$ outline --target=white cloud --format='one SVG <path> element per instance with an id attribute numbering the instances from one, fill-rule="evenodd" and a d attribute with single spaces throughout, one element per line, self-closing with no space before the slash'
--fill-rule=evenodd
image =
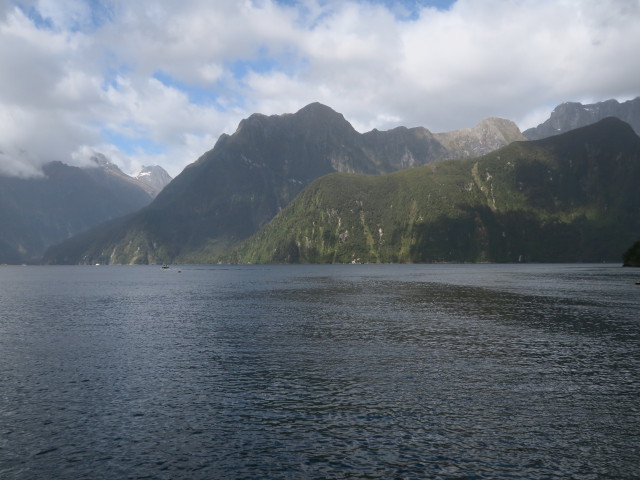
<path id="1" fill-rule="evenodd" d="M 291 112 L 317 100 L 339 111 L 360 130 L 422 125 L 434 131 L 468 127 L 489 116 L 512 118 L 524 129 L 542 121 L 556 104 L 565 101 L 596 101 L 637 96 L 640 63 L 634 60 L 640 48 L 640 3 L 636 0 L 459 0 L 447 10 L 424 7 L 412 0 L 391 2 L 319 0 L 277 3 L 273 0 L 165 0 L 161 2 L 113 0 L 0 0 L 0 143 L 0 171 L 27 175 L 49 160 L 81 163 L 87 151 L 103 151 L 130 173 L 143 164 L 160 163 L 174 175 L 213 145 L 220 132 L 232 133 L 240 119 L 256 111 L 268 114 Z"/>
<path id="2" fill-rule="evenodd" d="M 83 0 L 38 0 L 35 4 L 35 6 L 44 20 L 51 22 L 56 29 L 65 30 L 78 29 L 91 23 L 91 9 L 89 4 Z"/>

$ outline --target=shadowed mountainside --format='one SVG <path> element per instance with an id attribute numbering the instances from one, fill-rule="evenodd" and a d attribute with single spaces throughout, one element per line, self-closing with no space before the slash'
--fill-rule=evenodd
<path id="1" fill-rule="evenodd" d="M 595 124 L 542 140 L 530 142 L 518 142 L 476 159 L 450 160 L 382 176 L 333 174 L 315 181 L 268 225 L 221 261 L 242 263 L 351 262 L 584 262 L 619 261 L 621 254 L 640 234 L 640 139 L 627 124 L 615 118 L 608 118 Z"/>
<path id="2" fill-rule="evenodd" d="M 640 134 L 640 96 L 635 99 L 620 103 L 616 100 L 611 100 L 585 105 L 575 102 L 566 102 L 557 106 L 546 121 L 536 127 L 528 129 L 523 132 L 525 137 L 531 140 L 537 140 L 562 133 L 591 124 L 608 117 L 616 117 L 628 123 L 639 136 Z"/>
<path id="3" fill-rule="evenodd" d="M 0 230 L 0 263 L 10 263 L 14 264 L 38 262 L 48 247 L 106 221 L 135 211 L 150 203 L 153 198 L 135 180 L 122 173 L 114 164 L 104 165 L 97 164 L 92 168 L 72 167 L 60 162 L 53 162 L 43 166 L 43 177 L 25 178 L 0 176 L 0 223 L 4 226 Z"/>
<path id="4" fill-rule="evenodd" d="M 86 233 L 50 250 L 44 261 L 48 263 L 193 263 L 208 262 L 264 226 L 313 180 L 332 172 L 351 172 L 377 174 L 423 165 L 437 160 L 489 151 L 501 145 L 524 138 L 513 123 L 505 120 L 491 119 L 474 128 L 445 134 L 433 134 L 424 128 L 397 128 L 384 132 L 376 130 L 363 134 L 358 133 L 340 114 L 321 104 L 314 103 L 293 114 L 267 116 L 255 114 L 242 121 L 233 135 L 222 135 L 212 150 L 188 167 L 165 188 L 149 206 L 132 215 Z"/>

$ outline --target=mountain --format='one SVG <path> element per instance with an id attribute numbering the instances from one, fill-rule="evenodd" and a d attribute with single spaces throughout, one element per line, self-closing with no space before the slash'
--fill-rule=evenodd
<path id="1" fill-rule="evenodd" d="M 154 199 L 161 190 L 171 182 L 172 178 L 161 166 L 157 165 L 151 166 L 143 166 L 141 170 L 137 174 L 133 176 Z"/>
<path id="2" fill-rule="evenodd" d="M 531 140 L 535 140 L 548 137 L 594 123 L 607 117 L 616 117 L 628 123 L 639 136 L 640 134 L 640 96 L 620 104 L 617 100 L 609 100 L 593 104 L 583 105 L 579 103 L 569 102 L 558 105 L 551 114 L 550 118 L 535 128 L 531 128 L 523 132 L 525 137 Z"/>
<path id="3" fill-rule="evenodd" d="M 143 166 L 141 170 L 137 174 L 130 176 L 121 171 L 119 167 L 113 163 L 103 154 L 99 153 L 95 153 L 90 160 L 95 165 L 84 168 L 87 173 L 100 176 L 97 178 L 100 182 L 110 178 L 117 184 L 128 183 L 146 192 L 151 198 L 155 198 L 157 195 L 172 179 L 168 173 L 160 165 L 148 166 Z"/>
<path id="4" fill-rule="evenodd" d="M 621 253 L 640 236 L 640 139 L 629 125 L 616 118 L 607 118 L 595 124 L 542 140 L 515 143 L 475 159 L 448 160 L 417 168 L 379 176 L 332 174 L 315 181 L 264 228 L 221 260 L 234 263 L 305 262 L 321 263 L 378 262 L 578 262 L 619 261 Z"/>
<path id="5" fill-rule="evenodd" d="M 446 158 L 470 158 L 479 156 L 490 152 L 516 141 L 522 141 L 527 140 L 520 131 L 515 123 L 509 120 L 497 118 L 489 118 L 482 121 L 473 128 L 435 134 L 435 138 L 442 144 L 449 153 Z"/>
<path id="6" fill-rule="evenodd" d="M 267 223 L 313 180 L 332 172 L 379 174 L 422 165 L 441 159 L 467 155 L 482 148 L 482 138 L 491 139 L 491 148 L 510 141 L 512 135 L 522 139 L 514 124 L 510 131 L 509 122 L 493 120 L 475 129 L 460 131 L 448 137 L 434 134 L 422 127 L 412 128 L 399 127 L 392 130 L 358 133 L 342 115 L 319 103 L 313 103 L 292 114 L 266 116 L 257 113 L 241 121 L 234 135 L 222 135 L 213 149 L 189 166 L 158 194 L 155 200 L 140 212 L 71 240 L 50 250 L 44 262 L 53 263 L 197 263 L 210 261 L 240 241 L 252 235 Z"/>
<path id="7" fill-rule="evenodd" d="M 141 188 L 140 183 L 126 175 L 104 157 L 98 155 L 93 159 L 95 166 L 87 168 L 72 167 L 61 162 L 53 162 L 43 166 L 43 177 L 25 178 L 0 176 L 0 222 L 3 226 L 0 232 L 0 263 L 29 263 L 39 261 L 48 247 L 107 220 L 122 216 L 143 207 L 151 201 L 151 196 Z"/>

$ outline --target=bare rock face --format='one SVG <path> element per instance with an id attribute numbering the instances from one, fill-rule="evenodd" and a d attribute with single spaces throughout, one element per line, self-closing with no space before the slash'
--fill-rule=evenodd
<path id="1" fill-rule="evenodd" d="M 449 132 L 435 134 L 435 138 L 445 147 L 448 152 L 447 158 L 469 158 L 483 155 L 516 141 L 524 141 L 526 139 L 515 123 L 509 120 L 498 118 L 488 118 L 483 120 L 474 127 L 466 129 L 462 129 Z"/>
<path id="2" fill-rule="evenodd" d="M 328 175 L 316 181 L 299 195 L 271 222 L 225 257 L 224 261 L 240 263 L 352 263 L 495 262 L 616 262 L 624 250 L 638 239 L 640 194 L 640 139 L 628 125 L 619 119 L 609 117 L 594 124 L 542 140 L 515 142 L 494 152 L 472 159 L 454 159 L 387 175 Z M 625 255 L 625 265 L 640 263 L 640 245 L 640 241 Z"/>
<path id="3" fill-rule="evenodd" d="M 139 172 L 133 177 L 140 182 L 148 193 L 154 198 L 163 188 L 171 182 L 172 178 L 161 166 L 157 165 L 151 166 L 143 166 L 140 172 Z"/>
<path id="4" fill-rule="evenodd" d="M 387 131 L 357 132 L 341 114 L 322 104 L 313 103 L 292 114 L 272 115 L 254 114 L 242 121 L 233 135 L 221 135 L 214 148 L 184 170 L 145 208 L 118 223 L 88 233 L 84 238 L 52 249 L 47 261 L 53 263 L 140 263 L 203 262 L 255 233 L 288 205 L 290 201 L 315 179 L 334 172 L 382 174 L 450 158 L 475 156 L 523 138 L 515 125 L 507 120 L 489 119 L 470 129 L 458 131 L 444 137 L 456 150 L 450 150 L 426 128 L 410 128 L 400 127 Z"/>
<path id="5" fill-rule="evenodd" d="M 162 189 L 171 182 L 172 178 L 165 169 L 158 165 L 148 166 L 143 166 L 140 172 L 132 176 L 125 174 L 117 165 L 112 162 L 102 153 L 95 153 L 91 158 L 93 165 L 83 168 L 87 173 L 100 176 L 108 175 L 115 181 L 129 183 L 144 191 L 151 199 L 155 198 Z"/>
<path id="6" fill-rule="evenodd" d="M 593 104 L 584 105 L 576 102 L 566 102 L 559 105 L 552 112 L 549 119 L 536 127 L 523 132 L 524 136 L 531 140 L 536 140 L 559 134 L 577 128 L 592 124 L 607 117 L 616 117 L 627 123 L 640 135 L 640 96 L 620 104 L 617 100 L 609 100 Z"/>

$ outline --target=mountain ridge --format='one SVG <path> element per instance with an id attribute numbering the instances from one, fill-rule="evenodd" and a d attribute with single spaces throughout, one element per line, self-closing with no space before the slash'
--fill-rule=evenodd
<path id="1" fill-rule="evenodd" d="M 76 255 L 69 251 L 60 257 L 62 263 L 146 263 L 195 262 L 203 250 L 217 254 L 255 233 L 285 207 L 304 187 L 317 178 L 332 172 L 352 172 L 377 174 L 425 164 L 465 153 L 446 149 L 426 128 L 398 128 L 384 132 L 376 130 L 362 134 L 356 131 L 343 115 L 320 103 L 313 103 L 292 114 L 270 115 L 254 114 L 241 121 L 233 135 L 221 135 L 212 149 L 186 168 L 144 209 L 112 226 L 110 231 L 96 231 L 97 238 L 87 240 L 91 245 L 90 251 Z M 65 249 L 64 245 L 52 250 L 46 261 L 59 261 L 51 259 Z M 470 131 L 458 132 L 459 136 L 468 135 Z"/>
<path id="2" fill-rule="evenodd" d="M 533 262 L 619 261 L 621 254 L 640 234 L 640 193 L 636 186 L 640 180 L 640 139 L 629 125 L 616 118 L 607 118 L 595 124 L 542 140 L 527 142 L 517 142 L 475 159 L 442 161 L 413 169 L 375 177 L 335 173 L 315 181 L 264 228 L 220 260 L 232 263 L 356 263 L 399 262 Z"/>
<path id="3" fill-rule="evenodd" d="M 47 248 L 104 221 L 130 213 L 148 204 L 152 197 L 132 179 L 124 174 L 114 165 L 106 168 L 96 163 L 95 167 L 82 168 L 70 166 L 62 162 L 56 161 L 43 165 L 43 176 L 25 178 L 10 176 L 0 176 L 0 221 L 4 226 L 0 231 L 0 263 L 33 263 L 39 261 Z"/>
<path id="4" fill-rule="evenodd" d="M 537 140 L 562 133 L 594 123 L 607 117 L 616 117 L 628 123 L 639 136 L 640 134 L 640 97 L 635 98 L 621 103 L 613 99 L 586 105 L 576 102 L 565 102 L 555 107 L 547 120 L 535 127 L 525 130 L 522 134 L 530 140 Z"/>
<path id="5" fill-rule="evenodd" d="M 481 121 L 475 126 L 471 128 L 455 130 L 450 132 L 439 133 L 435 134 L 435 138 L 450 152 L 456 152 L 456 154 L 448 156 L 451 158 L 466 158 L 479 156 L 506 145 L 514 141 L 521 141 L 526 139 L 514 122 L 504 119 L 491 117 Z"/>

